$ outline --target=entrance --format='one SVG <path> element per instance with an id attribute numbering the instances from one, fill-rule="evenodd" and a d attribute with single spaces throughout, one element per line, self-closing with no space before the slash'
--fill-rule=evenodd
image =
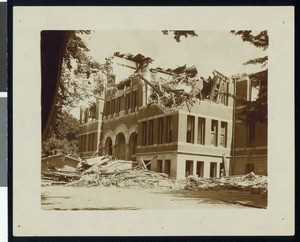
<path id="1" fill-rule="evenodd" d="M 125 160 L 125 137 L 123 133 L 119 133 L 116 138 L 116 150 L 115 154 L 116 158 L 121 160 Z"/>

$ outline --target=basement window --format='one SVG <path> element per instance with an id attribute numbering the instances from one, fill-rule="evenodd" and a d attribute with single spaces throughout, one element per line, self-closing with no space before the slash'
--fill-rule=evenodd
<path id="1" fill-rule="evenodd" d="M 157 160 L 157 172 L 161 173 L 162 171 L 163 163 L 162 165 L 162 160 Z"/>

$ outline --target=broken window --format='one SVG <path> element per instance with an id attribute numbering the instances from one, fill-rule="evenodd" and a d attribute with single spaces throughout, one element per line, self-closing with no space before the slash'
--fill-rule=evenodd
<path id="1" fill-rule="evenodd" d="M 202 161 L 198 161 L 197 163 L 196 170 L 196 174 L 198 177 L 202 177 L 203 179 L 204 175 L 204 162 Z"/>
<path id="2" fill-rule="evenodd" d="M 148 136 L 149 138 L 148 145 L 153 145 L 153 132 L 154 124 L 154 120 L 150 120 L 149 123 L 149 127 L 148 125 L 149 131 Z"/>
<path id="3" fill-rule="evenodd" d="M 217 175 L 217 163 L 215 162 L 211 162 L 210 165 L 210 177 L 216 177 Z"/>
<path id="4" fill-rule="evenodd" d="M 218 121 L 216 120 L 211 120 L 211 144 L 215 146 L 217 146 L 217 140 L 218 130 L 217 125 L 218 127 Z"/>
<path id="5" fill-rule="evenodd" d="M 132 94 L 132 107 L 134 111 L 137 105 L 137 91 L 133 91 Z"/>
<path id="6" fill-rule="evenodd" d="M 162 168 L 163 164 L 162 165 L 162 160 L 157 160 L 157 172 L 161 173 L 162 172 Z"/>
<path id="7" fill-rule="evenodd" d="M 194 131 L 195 121 L 195 117 L 193 116 L 188 115 L 187 118 L 187 124 L 186 141 L 188 143 L 194 143 Z"/>
<path id="8" fill-rule="evenodd" d="M 205 118 L 203 118 L 199 117 L 198 120 L 198 130 L 197 143 L 203 145 L 205 144 Z"/>
<path id="9" fill-rule="evenodd" d="M 227 122 L 221 122 L 220 138 L 220 145 L 226 148 L 227 146 Z"/>
<path id="10" fill-rule="evenodd" d="M 147 121 L 144 121 L 142 124 L 142 146 L 148 145 L 147 144 Z"/>
<path id="11" fill-rule="evenodd" d="M 224 81 L 220 83 L 220 91 L 219 89 L 220 95 L 219 93 L 220 97 L 220 103 L 224 104 L 226 107 L 228 104 L 228 94 L 227 96 L 228 91 L 229 83 Z"/>
<path id="12" fill-rule="evenodd" d="M 166 119 L 166 123 L 167 121 L 166 126 L 167 126 L 166 129 L 167 129 L 166 132 L 166 141 L 167 143 L 171 143 L 172 141 L 172 116 L 167 116 Z"/>
<path id="13" fill-rule="evenodd" d="M 151 164 L 150 160 L 145 160 L 144 162 L 147 169 L 150 170 L 151 170 Z"/>
<path id="14" fill-rule="evenodd" d="M 129 110 L 130 108 L 130 94 L 129 92 L 126 96 L 126 110 Z"/>
<path id="15" fill-rule="evenodd" d="M 115 112 L 115 100 L 114 98 L 111 102 L 111 114 L 114 114 Z"/>
<path id="16" fill-rule="evenodd" d="M 170 177 L 171 171 L 171 160 L 167 159 L 165 161 L 164 173 L 168 174 Z"/>
<path id="17" fill-rule="evenodd" d="M 158 121 L 158 144 L 162 144 L 163 143 L 164 127 L 163 127 L 164 125 L 163 118 L 159 118 Z"/>
<path id="18" fill-rule="evenodd" d="M 247 141 L 248 147 L 254 147 L 255 145 L 255 123 L 249 123 L 247 127 L 248 131 L 247 134 L 248 132 L 247 136 L 249 137 L 247 137 L 248 139 Z"/>

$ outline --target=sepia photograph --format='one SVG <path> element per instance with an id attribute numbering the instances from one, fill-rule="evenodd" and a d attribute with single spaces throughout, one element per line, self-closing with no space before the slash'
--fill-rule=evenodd
<path id="1" fill-rule="evenodd" d="M 268 58 L 268 48 L 269 38 L 267 30 L 256 31 L 250 30 L 208 31 L 187 30 L 135 31 L 105 31 L 84 30 L 80 31 L 41 31 L 42 102 L 42 119 L 43 129 L 41 163 L 41 209 L 56 210 L 120 210 L 183 208 L 267 208 L 268 180 L 267 134 L 268 126 L 267 100 Z"/>
<path id="2" fill-rule="evenodd" d="M 15 6 L 13 18 L 13 100 L 12 226 L 13 236 L 197 236 L 294 235 L 294 118 L 294 16 L 292 7 L 74 7 L 27 7 Z"/>

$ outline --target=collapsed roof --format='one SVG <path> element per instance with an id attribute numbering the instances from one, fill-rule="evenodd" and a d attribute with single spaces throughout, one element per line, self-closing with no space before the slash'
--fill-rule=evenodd
<path id="1" fill-rule="evenodd" d="M 164 69 L 160 67 L 152 68 L 149 70 L 137 67 L 135 74 L 129 77 L 118 84 L 116 88 L 120 90 L 129 85 L 132 79 L 138 77 L 146 83 L 146 85 L 150 86 L 150 92 L 149 99 L 150 103 L 155 103 L 161 110 L 165 111 L 179 108 L 185 105 L 189 106 L 194 104 L 198 100 L 204 100 L 206 99 L 217 103 L 221 102 L 225 104 L 225 96 L 227 91 L 227 84 L 230 79 L 213 69 L 213 78 L 204 79 L 203 76 L 199 78 L 197 69 L 194 65 L 190 67 L 184 66 L 179 66 L 173 69 L 172 68 Z M 129 53 L 125 54 L 120 54 L 120 52 L 115 52 L 114 56 L 136 62 L 141 66 L 145 63 L 152 63 L 153 59 L 149 57 L 146 57 L 141 54 L 133 55 Z M 149 75 L 150 70 L 150 80 L 146 78 L 146 71 Z"/>

